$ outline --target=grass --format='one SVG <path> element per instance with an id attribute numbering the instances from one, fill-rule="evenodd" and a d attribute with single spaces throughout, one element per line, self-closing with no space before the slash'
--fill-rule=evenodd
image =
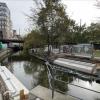
<path id="1" fill-rule="evenodd" d="M 100 50 L 96 50 L 94 53 L 95 58 L 96 57 L 100 57 Z"/>

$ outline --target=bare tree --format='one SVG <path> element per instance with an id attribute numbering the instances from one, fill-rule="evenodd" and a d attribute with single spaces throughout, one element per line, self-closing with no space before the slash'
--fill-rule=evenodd
<path id="1" fill-rule="evenodd" d="M 100 9 L 100 0 L 96 0 L 96 2 L 95 6 L 99 9 Z"/>

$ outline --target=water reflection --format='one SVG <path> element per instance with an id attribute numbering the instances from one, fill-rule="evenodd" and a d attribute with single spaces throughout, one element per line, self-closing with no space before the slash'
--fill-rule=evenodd
<path id="1" fill-rule="evenodd" d="M 37 64 L 33 64 L 30 62 L 24 61 L 20 61 L 22 62 L 11 62 L 14 64 L 11 66 L 10 67 L 11 72 L 13 68 L 13 72 L 16 77 L 21 81 L 22 81 L 23 84 L 29 89 L 31 89 L 35 87 L 39 82 L 38 79 L 39 81 L 39 77 L 41 77 L 42 70 L 43 72 L 44 70 L 42 66 L 42 65 Z"/>
<path id="2" fill-rule="evenodd" d="M 80 88 L 73 86 L 69 86 L 69 90 L 68 94 L 70 94 L 74 96 L 79 97 L 83 100 L 95 100 L 95 98 L 100 98 L 99 94 L 98 94 L 94 92 L 90 91 Z"/>
<path id="3" fill-rule="evenodd" d="M 68 89 L 69 88 L 68 94 L 72 94 L 74 96 L 80 97 L 84 100 L 96 100 L 96 98 L 100 98 L 100 93 L 98 93 L 91 91 L 78 87 L 72 85 L 68 85 Z M 88 82 L 78 79 L 77 79 L 72 82 L 72 83 L 76 85 L 84 87 L 92 90 L 100 92 L 100 85 L 94 82 L 91 83 L 91 84 Z"/>
<path id="4" fill-rule="evenodd" d="M 66 93 L 69 89 L 68 88 L 68 84 L 65 83 L 69 83 L 73 81 L 73 77 L 71 76 L 67 76 L 69 75 L 60 71 L 56 71 L 55 75 L 54 88 L 61 92 Z"/>

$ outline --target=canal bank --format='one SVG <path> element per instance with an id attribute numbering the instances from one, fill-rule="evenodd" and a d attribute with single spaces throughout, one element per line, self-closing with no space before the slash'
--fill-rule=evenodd
<path id="1" fill-rule="evenodd" d="M 5 58 L 9 56 L 12 52 L 12 50 L 10 49 L 4 49 L 6 50 L 1 50 L 0 53 L 0 61 L 4 60 Z"/>

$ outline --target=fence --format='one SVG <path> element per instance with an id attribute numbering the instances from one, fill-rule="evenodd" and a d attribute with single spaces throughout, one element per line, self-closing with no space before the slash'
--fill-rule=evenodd
<path id="1" fill-rule="evenodd" d="M 58 48 L 53 48 L 52 51 L 54 53 L 65 53 L 71 55 L 77 56 L 81 56 L 91 58 L 93 57 L 93 45 L 91 44 L 79 44 L 75 45 L 62 45 Z"/>

